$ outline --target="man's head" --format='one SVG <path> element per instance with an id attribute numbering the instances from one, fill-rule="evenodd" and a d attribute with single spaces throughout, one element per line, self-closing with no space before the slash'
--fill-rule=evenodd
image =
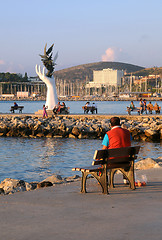
<path id="1" fill-rule="evenodd" d="M 120 121 L 119 117 L 112 117 L 110 120 L 110 122 L 112 127 L 115 126 L 120 126 Z"/>

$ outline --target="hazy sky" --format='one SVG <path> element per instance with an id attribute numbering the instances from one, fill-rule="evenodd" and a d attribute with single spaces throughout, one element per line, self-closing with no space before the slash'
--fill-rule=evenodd
<path id="1" fill-rule="evenodd" d="M 58 51 L 59 55 L 57 61 L 56 71 L 64 68 L 81 64 L 91 63 L 101 61 L 116 61 L 134 64 L 145 67 L 162 66 L 162 0 L 67 0 L 6 0 L 4 1 L 0 0 L 0 7 L 1 10 L 0 17 L 0 72 L 12 72 L 24 74 L 26 71 L 29 76 L 35 76 L 35 64 L 41 64 L 41 59 L 39 55 L 43 53 L 45 44 L 49 47 L 54 43 L 54 54 Z"/>

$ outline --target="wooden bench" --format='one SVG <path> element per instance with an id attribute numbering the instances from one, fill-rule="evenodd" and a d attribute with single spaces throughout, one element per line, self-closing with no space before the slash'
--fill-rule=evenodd
<path id="1" fill-rule="evenodd" d="M 19 110 L 19 113 L 22 113 L 22 111 L 24 107 L 25 106 L 11 106 L 10 112 L 11 111 L 13 114 L 15 110 Z"/>
<path id="2" fill-rule="evenodd" d="M 136 108 L 132 109 L 129 107 L 128 106 L 126 111 L 128 112 L 128 115 L 131 115 L 131 112 L 138 112 L 136 113 L 140 114 L 140 108 Z"/>
<path id="3" fill-rule="evenodd" d="M 53 113 L 56 114 L 69 114 L 70 112 L 69 111 L 70 107 L 65 107 L 64 109 L 60 108 L 60 111 L 57 112 L 57 110 L 53 109 Z"/>
<path id="4" fill-rule="evenodd" d="M 134 161 L 137 157 L 138 151 L 139 153 L 140 146 L 135 146 L 137 147 L 132 147 L 118 148 L 103 150 L 96 150 L 94 156 L 94 160 L 96 161 L 93 161 L 92 166 L 86 167 L 77 167 L 72 169 L 72 171 L 81 171 L 82 173 L 81 190 L 82 193 L 86 193 L 86 185 L 87 177 L 90 173 L 94 178 L 96 178 L 99 183 L 100 184 L 102 189 L 102 193 L 107 194 L 108 194 L 108 187 L 112 188 L 113 186 L 114 188 L 114 175 L 118 169 L 119 170 L 123 173 L 123 174 L 125 178 L 129 181 L 130 187 L 130 188 L 134 190 L 135 189 L 134 172 Z"/>
<path id="5" fill-rule="evenodd" d="M 97 115 L 97 108 L 93 107 L 94 106 L 89 107 L 85 106 L 82 106 L 82 108 L 84 112 L 84 114 L 89 112 L 89 111 L 93 114 L 95 111 Z"/>

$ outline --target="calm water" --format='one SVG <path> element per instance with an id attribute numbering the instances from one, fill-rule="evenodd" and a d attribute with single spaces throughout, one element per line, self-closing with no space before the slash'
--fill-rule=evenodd
<path id="1" fill-rule="evenodd" d="M 10 137 L 5 138 L 1 137 L 0 140 L 0 181 L 1 181 L 8 177 L 25 180 L 29 182 L 34 181 L 40 181 L 51 175 L 55 173 L 60 175 L 64 177 L 71 176 L 75 174 L 79 174 L 79 172 L 71 172 L 72 167 L 79 166 L 85 166 L 91 164 L 93 158 L 94 150 L 103 148 L 101 147 L 102 140 L 60 139 L 62 138 L 45 139 L 10 138 Z M 160 147 L 160 143 L 149 143 L 145 142 L 143 143 L 133 142 L 133 145 L 141 145 L 141 148 L 138 160 L 145 158 L 150 157 L 155 159 L 161 156 Z"/>
<path id="2" fill-rule="evenodd" d="M 127 114 L 126 109 L 127 105 L 128 107 L 130 103 L 129 101 L 96 101 L 96 102 L 98 109 L 98 113 L 101 114 Z M 18 105 L 23 105 L 24 107 L 23 113 L 34 113 L 40 109 L 42 109 L 43 104 L 45 104 L 45 101 L 17 101 Z M 75 113 L 83 113 L 82 106 L 87 102 L 85 101 L 68 101 L 66 102 L 65 102 L 68 107 L 70 107 L 70 113 L 74 114 Z M 10 106 L 12 106 L 14 101 L 0 101 L 0 112 L 3 113 L 9 113 L 10 111 Z M 139 107 L 139 102 L 135 101 L 134 102 L 135 106 L 138 107 Z M 162 108 L 162 102 L 158 102 L 158 103 Z M 153 104 L 156 102 L 152 101 Z"/>
<path id="3" fill-rule="evenodd" d="M 29 182 L 34 181 L 40 181 L 53 174 L 54 173 L 59 174 L 64 177 L 73 175 L 77 173 L 71 171 L 72 167 L 89 165 L 92 161 L 94 152 L 97 149 L 101 149 L 101 140 L 59 139 L 61 138 L 45 139 L 9 138 L 2 137 L 0 139 L 0 181 L 1 181 L 8 177 L 25 180 Z M 126 114 L 126 107 L 130 103 L 126 101 L 113 102 L 115 101 L 101 102 L 96 102 L 99 110 L 98 112 L 104 114 Z M 149 143 L 145 142 L 143 143 L 139 143 L 142 147 L 140 151 L 140 158 L 145 158 L 150 157 L 155 159 L 161 156 L 160 147 L 160 143 Z M 24 113 L 33 113 L 42 108 L 44 101 L 18 101 L 18 104 L 24 106 Z M 81 101 L 76 102 L 74 101 L 69 101 L 65 104 L 70 107 L 70 113 L 82 113 L 82 106 L 86 103 Z M 0 101 L 0 113 L 9 113 L 10 106 L 13 105 L 13 101 Z M 137 107 L 140 102 L 134 102 Z M 133 145 L 137 145 L 137 142 L 133 142 Z M 161 102 L 158 103 L 161 107 Z"/>

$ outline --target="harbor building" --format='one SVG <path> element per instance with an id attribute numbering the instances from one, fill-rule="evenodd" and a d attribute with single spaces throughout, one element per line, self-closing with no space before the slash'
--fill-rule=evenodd
<path id="1" fill-rule="evenodd" d="M 123 70 L 119 70 L 113 69 L 108 68 L 108 69 L 99 70 L 99 71 L 94 70 L 93 73 L 93 81 L 90 82 L 86 84 L 87 93 L 91 94 L 89 95 L 98 93 L 103 94 L 103 89 L 106 90 L 107 93 L 115 91 L 119 87 L 122 85 L 122 79 L 124 75 L 124 71 Z"/>

